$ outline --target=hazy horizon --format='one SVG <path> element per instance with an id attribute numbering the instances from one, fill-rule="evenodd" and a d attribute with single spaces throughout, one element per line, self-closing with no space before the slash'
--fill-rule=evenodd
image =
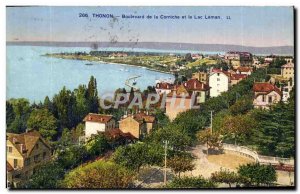
<path id="1" fill-rule="evenodd" d="M 41 6 L 37 7 L 6 7 L 7 25 L 7 42 L 14 42 L 30 41 L 39 42 L 157 42 L 176 43 L 238 45 L 242 46 L 261 47 L 294 46 L 294 28 L 293 7 L 183 7 L 67 7 L 62 7 Z M 134 15 L 190 15 L 194 16 L 201 15 L 204 17 L 206 15 L 221 16 L 222 20 L 197 20 L 193 19 L 189 20 L 159 19 L 155 20 L 139 19 L 127 19 L 119 17 L 123 14 Z M 92 17 L 92 13 L 103 14 L 112 14 L 118 17 L 110 18 L 98 18 Z M 79 17 L 79 13 L 87 13 L 89 17 Z M 230 15 L 231 20 L 223 19 Z"/>

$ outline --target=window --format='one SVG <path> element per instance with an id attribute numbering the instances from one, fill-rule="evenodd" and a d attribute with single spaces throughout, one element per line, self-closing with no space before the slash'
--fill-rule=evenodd
<path id="1" fill-rule="evenodd" d="M 18 164 L 18 160 L 16 159 L 14 159 L 14 168 L 17 168 Z"/>
<path id="2" fill-rule="evenodd" d="M 269 96 L 268 99 L 269 103 L 272 103 L 272 96 Z"/>
<path id="3" fill-rule="evenodd" d="M 262 95 L 262 102 L 265 102 L 265 95 Z"/>
<path id="4" fill-rule="evenodd" d="M 25 159 L 25 166 L 29 166 L 30 164 L 30 158 L 26 158 L 28 159 Z"/>
<path id="5" fill-rule="evenodd" d="M 217 78 L 217 81 L 220 81 L 220 78 Z"/>
<path id="6" fill-rule="evenodd" d="M 39 148 L 39 144 L 37 143 L 35 147 L 36 147 L 37 150 Z"/>
<path id="7" fill-rule="evenodd" d="M 40 154 L 38 154 L 34 156 L 34 161 L 37 162 L 38 162 Z"/>
<path id="8" fill-rule="evenodd" d="M 46 152 L 43 152 L 43 159 L 45 159 L 47 154 Z"/>
<path id="9" fill-rule="evenodd" d="M 11 146 L 7 146 L 7 152 L 12 153 L 12 147 Z"/>

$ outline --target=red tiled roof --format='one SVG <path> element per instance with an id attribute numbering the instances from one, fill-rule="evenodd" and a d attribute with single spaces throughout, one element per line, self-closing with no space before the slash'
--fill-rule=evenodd
<path id="1" fill-rule="evenodd" d="M 246 72 L 253 71 L 251 67 L 243 67 L 241 66 L 236 69 L 241 72 Z"/>
<path id="2" fill-rule="evenodd" d="M 208 85 L 203 83 L 196 79 L 191 79 L 187 81 L 183 84 L 187 90 L 193 90 L 206 91 L 210 89 Z"/>
<path id="3" fill-rule="evenodd" d="M 156 86 L 157 89 L 173 89 L 174 85 L 166 82 L 160 82 L 162 83 L 157 83 Z"/>
<path id="4" fill-rule="evenodd" d="M 212 71 L 212 72 L 217 73 L 224 73 L 225 75 L 230 76 L 230 72 L 226 71 L 224 71 L 220 69 L 213 68 Z"/>
<path id="5" fill-rule="evenodd" d="M 143 120 L 147 123 L 151 123 L 155 122 L 155 117 L 152 115 L 148 115 L 145 113 L 138 113 L 134 115 L 134 118 L 139 119 L 145 119 Z"/>
<path id="6" fill-rule="evenodd" d="M 288 63 L 284 65 L 283 64 L 282 68 L 294 68 L 294 63 Z"/>
<path id="7" fill-rule="evenodd" d="M 84 119 L 83 121 L 97 122 L 100 123 L 106 123 L 112 119 L 114 117 L 111 115 L 107 115 L 99 114 L 89 113 Z"/>
<path id="8" fill-rule="evenodd" d="M 269 83 L 263 82 L 261 83 L 254 83 L 253 87 L 253 91 L 256 92 L 263 92 L 268 93 L 274 91 L 278 93 L 279 94 L 281 94 L 281 91 L 276 86 Z"/>
<path id="9" fill-rule="evenodd" d="M 238 80 L 247 78 L 247 75 L 245 74 L 232 74 L 231 77 L 232 80 Z"/>
<path id="10" fill-rule="evenodd" d="M 147 123 L 151 123 L 155 122 L 155 117 L 152 115 L 148 115 L 145 113 L 137 113 L 135 114 L 130 114 L 125 118 L 124 119 L 128 118 L 129 117 L 133 118 L 135 120 L 140 123 L 146 122 Z"/>

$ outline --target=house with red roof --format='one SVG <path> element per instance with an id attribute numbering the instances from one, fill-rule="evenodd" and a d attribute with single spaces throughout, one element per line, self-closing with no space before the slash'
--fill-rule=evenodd
<path id="1" fill-rule="evenodd" d="M 205 84 L 206 83 L 201 82 L 197 79 L 191 79 L 183 83 L 183 85 L 186 89 L 188 91 L 195 95 L 197 100 L 196 103 L 204 103 L 207 99 L 209 96 L 209 92 L 210 88 L 209 85 Z"/>
<path id="2" fill-rule="evenodd" d="M 170 93 L 174 87 L 174 84 L 173 84 L 166 82 L 160 82 L 155 85 L 155 89 L 157 93 L 158 94 L 160 95 L 165 93 L 166 94 Z"/>
<path id="3" fill-rule="evenodd" d="M 253 87 L 254 97 L 253 104 L 255 109 L 256 108 L 269 109 L 270 107 L 271 106 L 281 101 L 282 95 L 282 93 L 278 87 L 270 83 L 264 82 L 260 82 L 258 83 L 254 83 Z"/>
<path id="4" fill-rule="evenodd" d="M 88 139 L 94 134 L 98 134 L 98 132 L 104 132 L 109 130 L 115 128 L 116 122 L 112 115 L 97 114 L 93 113 L 89 113 L 84 119 L 83 121 L 85 122 L 85 138 Z"/>
<path id="5" fill-rule="evenodd" d="M 253 68 L 251 67 L 239 66 L 241 67 L 237 67 L 236 72 L 238 74 L 240 74 L 251 75 L 253 71 Z"/>
<path id="6" fill-rule="evenodd" d="M 231 74 L 230 81 L 230 86 L 236 85 L 237 84 L 244 79 L 246 79 L 248 76 L 245 74 Z"/>

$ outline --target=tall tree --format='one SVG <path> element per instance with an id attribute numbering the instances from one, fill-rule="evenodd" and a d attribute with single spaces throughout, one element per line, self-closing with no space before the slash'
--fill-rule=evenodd
<path id="1" fill-rule="evenodd" d="M 14 115 L 15 115 L 14 119 L 8 127 L 7 125 L 7 130 L 8 132 L 19 133 L 25 132 L 25 130 L 27 127 L 27 120 L 29 116 L 31 111 L 30 104 L 28 100 L 23 98 L 18 98 L 20 99 L 12 99 L 8 102 L 12 104 Z"/>
<path id="2" fill-rule="evenodd" d="M 36 129 L 40 132 L 42 136 L 48 140 L 53 140 L 55 136 L 57 133 L 57 121 L 55 117 L 47 110 L 49 109 L 36 109 L 32 111 L 27 122 L 27 126 L 30 128 L 32 128 Z"/>
<path id="3" fill-rule="evenodd" d="M 97 84 L 96 77 L 95 79 L 93 75 L 92 77 L 91 75 L 90 80 L 88 84 L 87 93 L 87 97 L 89 101 L 89 112 L 96 113 L 98 113 L 99 105 L 98 92 L 97 88 Z"/>

